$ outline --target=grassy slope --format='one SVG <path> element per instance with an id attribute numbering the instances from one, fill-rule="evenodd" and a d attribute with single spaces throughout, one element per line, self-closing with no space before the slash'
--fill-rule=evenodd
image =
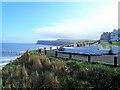
<path id="1" fill-rule="evenodd" d="M 101 42 L 100 44 L 105 47 L 107 45 L 113 46 L 114 45 L 120 45 L 120 42 L 112 42 L 112 44 L 111 44 L 107 42 Z"/>
<path id="2" fill-rule="evenodd" d="M 35 52 L 34 53 L 26 52 L 23 56 L 10 63 L 4 67 L 2 71 L 3 75 L 3 88 L 47 88 L 51 89 L 58 88 L 67 88 L 65 89 L 74 88 L 88 88 L 92 87 L 95 88 L 114 89 L 119 88 L 120 90 L 120 67 L 116 67 L 116 68 L 99 64 L 93 64 L 86 62 L 77 61 L 71 60 L 67 60 L 60 58 L 48 57 L 42 54 Z"/>

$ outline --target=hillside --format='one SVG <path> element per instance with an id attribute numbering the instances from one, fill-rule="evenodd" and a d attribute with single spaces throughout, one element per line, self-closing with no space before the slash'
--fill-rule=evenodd
<path id="1" fill-rule="evenodd" d="M 53 45 L 57 46 L 64 45 L 73 44 L 77 42 L 76 40 L 72 40 L 62 39 L 59 39 L 55 40 L 51 40 L 53 41 L 47 40 L 39 40 L 38 39 L 37 44 L 49 45 Z"/>
<path id="2" fill-rule="evenodd" d="M 120 67 L 116 67 L 106 66 L 102 64 L 99 63 L 93 64 L 86 62 L 70 60 L 66 60 L 66 59 L 45 56 L 44 54 L 36 52 L 30 52 L 26 51 L 23 56 L 20 57 L 6 65 L 2 70 L 3 78 L 2 77 L 3 83 L 3 88 L 46 88 L 44 89 L 66 88 L 66 90 L 68 90 L 71 88 L 92 88 L 96 89 L 98 88 L 111 89 L 115 90 L 116 89 L 120 89 Z"/>
<path id="3" fill-rule="evenodd" d="M 79 43 L 77 44 L 82 43 L 88 43 L 86 42 L 91 43 L 92 41 L 92 43 L 96 41 L 94 40 L 77 40 L 63 39 L 58 39 L 56 40 L 50 40 L 52 41 L 48 40 L 39 40 L 38 39 L 37 44 L 49 45 L 53 45 L 57 46 L 64 45 L 64 46 L 69 45 L 73 45 L 75 43 Z"/>

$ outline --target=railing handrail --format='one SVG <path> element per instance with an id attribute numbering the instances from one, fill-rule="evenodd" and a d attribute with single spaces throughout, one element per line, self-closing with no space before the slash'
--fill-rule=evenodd
<path id="1" fill-rule="evenodd" d="M 91 56 L 101 56 L 103 55 L 98 55 L 90 54 L 86 54 L 76 53 L 70 52 L 60 51 L 56 49 L 54 51 L 55 57 L 59 56 L 58 55 L 58 53 L 67 54 L 70 56 L 67 58 L 72 59 L 72 55 L 81 55 L 89 57 L 88 58 L 88 60 L 87 58 L 88 62 L 91 62 Z M 112 56 L 114 57 L 113 62 L 115 67 L 118 66 L 118 56 Z M 50 50 L 46 50 L 45 48 L 44 52 L 46 56 L 47 55 L 47 51 L 52 51 Z M 105 63 L 107 63 L 106 61 Z M 39 49 L 39 51 L 40 51 L 40 50 Z"/>

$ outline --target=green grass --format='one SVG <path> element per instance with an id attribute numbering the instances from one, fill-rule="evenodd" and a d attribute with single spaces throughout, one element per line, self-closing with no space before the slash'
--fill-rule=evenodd
<path id="1" fill-rule="evenodd" d="M 111 49 L 113 45 L 117 45 L 120 46 L 120 42 L 118 41 L 113 41 L 115 42 L 111 42 L 113 43 L 111 44 L 107 42 L 100 42 L 100 46 L 101 45 L 104 47 L 106 47 L 108 44 Z"/>
<path id="2" fill-rule="evenodd" d="M 44 55 L 44 54 L 36 52 L 29 52 L 27 51 L 24 55 L 12 62 L 6 65 L 2 70 L 3 78 L 2 77 L 3 83 L 3 88 L 40 88 L 49 89 L 64 88 L 67 90 L 74 88 L 84 89 L 93 87 L 95 89 L 100 88 L 116 90 L 114 89 L 120 89 L 120 67 L 117 67 L 107 66 L 100 62 L 92 64 L 93 63 L 78 61 L 74 60 L 70 60 L 61 58 L 57 58 L 49 56 L 49 57 Z"/>

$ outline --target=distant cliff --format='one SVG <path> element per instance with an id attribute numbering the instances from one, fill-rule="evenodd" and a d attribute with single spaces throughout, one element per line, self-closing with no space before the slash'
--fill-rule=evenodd
<path id="1" fill-rule="evenodd" d="M 58 39 L 56 40 L 51 41 L 49 40 L 39 40 L 38 39 L 37 44 L 50 45 L 56 45 L 54 46 L 65 45 L 72 44 L 78 42 L 78 40 L 72 40 L 62 39 Z"/>

